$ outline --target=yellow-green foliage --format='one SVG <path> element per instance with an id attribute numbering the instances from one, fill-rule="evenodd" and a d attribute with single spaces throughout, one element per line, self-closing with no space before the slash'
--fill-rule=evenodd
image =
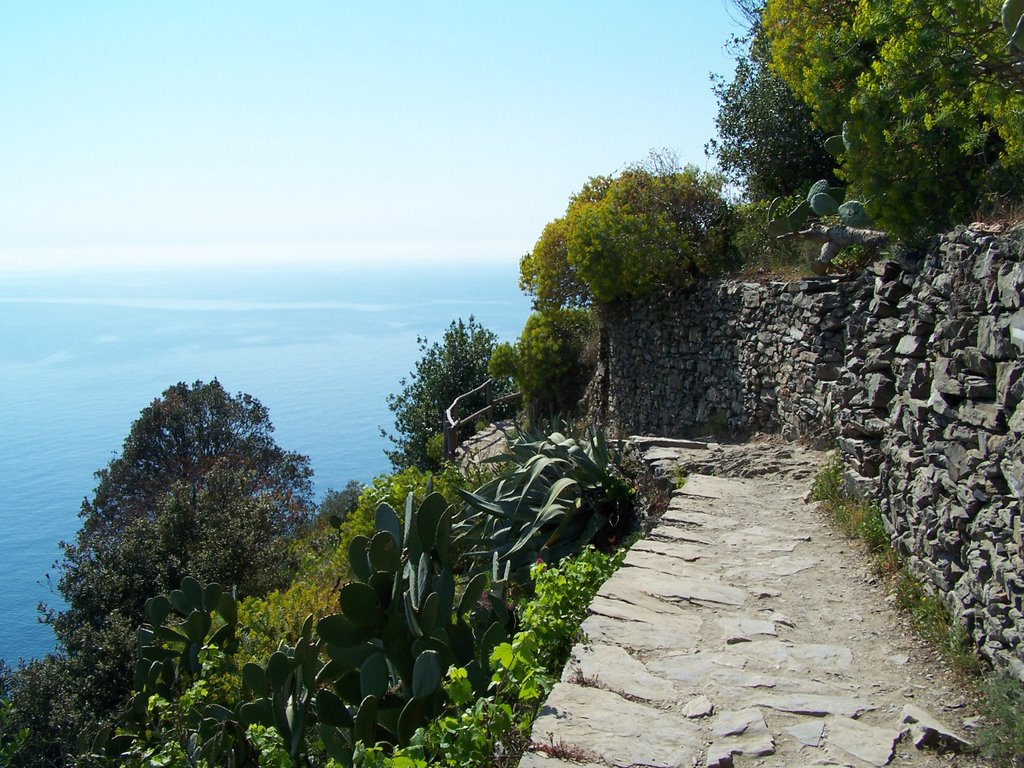
<path id="1" fill-rule="evenodd" d="M 772 49 L 772 68 L 811 109 L 817 126 L 832 134 L 844 130 L 848 149 L 842 154 L 840 175 L 853 185 L 856 195 L 870 200 L 869 211 L 879 225 L 901 235 L 913 235 L 972 214 L 987 195 L 1020 194 L 1019 170 L 1024 161 L 1024 77 L 1012 65 L 1005 33 L 997 23 L 1002 0 L 942 0 L 925 4 L 903 0 L 841 4 L 830 0 L 767 0 L 760 21 Z"/>
<path id="2" fill-rule="evenodd" d="M 492 375 L 511 374 L 533 414 L 567 412 L 573 410 L 589 377 L 591 338 L 593 334 L 593 324 L 589 311 L 581 309 L 559 309 L 555 308 L 533 313 L 528 319 L 519 339 L 513 348 L 509 344 L 499 345 L 489 367 Z"/>
<path id="3" fill-rule="evenodd" d="M 534 296 L 537 309 L 580 306 L 592 299 L 605 303 L 629 296 L 641 296 L 658 289 L 689 286 L 697 277 L 719 273 L 732 259 L 730 242 L 733 226 L 730 208 L 722 196 L 722 179 L 689 166 L 681 169 L 656 156 L 646 165 L 633 166 L 614 177 L 593 177 L 570 202 L 564 217 L 547 224 L 533 251 L 521 260 L 520 287 Z"/>

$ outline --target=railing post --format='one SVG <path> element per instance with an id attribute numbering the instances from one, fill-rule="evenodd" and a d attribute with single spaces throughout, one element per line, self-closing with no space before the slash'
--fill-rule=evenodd
<path id="1" fill-rule="evenodd" d="M 446 458 L 450 459 L 454 458 L 458 440 L 459 416 L 459 403 L 457 398 L 445 415 L 446 428 L 445 445 Z"/>
<path id="2" fill-rule="evenodd" d="M 489 378 L 486 382 L 487 419 L 489 423 L 494 423 L 494 412 L 493 389 L 493 380 Z"/>

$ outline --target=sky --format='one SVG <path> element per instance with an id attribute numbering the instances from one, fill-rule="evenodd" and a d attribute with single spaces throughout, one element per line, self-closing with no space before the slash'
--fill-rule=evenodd
<path id="1" fill-rule="evenodd" d="M 731 74 L 734 64 L 723 44 L 742 30 L 726 0 L 447 2 L 286 2 L 73 2 L 0 0 L 0 271 L 211 263 L 475 260 L 517 259 L 532 247 L 545 223 L 563 214 L 570 195 L 592 175 L 613 173 L 661 148 L 671 149 L 681 161 L 712 169 L 703 147 L 714 134 L 715 99 L 710 89 L 709 73 Z"/>

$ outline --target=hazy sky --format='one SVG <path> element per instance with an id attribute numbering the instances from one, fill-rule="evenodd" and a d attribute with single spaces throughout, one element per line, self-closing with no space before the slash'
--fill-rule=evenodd
<path id="1" fill-rule="evenodd" d="M 722 44 L 739 29 L 725 0 L 446 2 L 66 2 L 0 0 L 0 267 L 188 263 L 199 260 L 516 259 L 531 247 L 546 222 L 562 214 L 568 198 L 591 175 L 614 172 L 661 146 L 673 149 L 681 161 L 708 167 L 702 147 L 714 133 L 715 100 L 709 89 L 709 72 L 730 73 L 733 65 Z"/>

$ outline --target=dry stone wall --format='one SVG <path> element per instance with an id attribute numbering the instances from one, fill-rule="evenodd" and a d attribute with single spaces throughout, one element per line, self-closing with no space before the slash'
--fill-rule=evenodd
<path id="1" fill-rule="evenodd" d="M 586 400 L 593 415 L 618 431 L 682 437 L 714 431 L 720 433 L 778 432 L 819 445 L 834 444 L 843 456 L 851 489 L 879 504 L 894 544 L 907 556 L 913 569 L 937 590 L 986 656 L 1024 678 L 1024 575 L 1021 522 L 1024 491 L 1024 345 L 1011 331 L 1024 325 L 1024 231 L 995 234 L 976 228 L 959 228 L 934 241 L 925 259 L 912 264 L 880 263 L 860 276 L 765 283 L 718 280 L 679 295 L 607 307 L 599 368 Z"/>

